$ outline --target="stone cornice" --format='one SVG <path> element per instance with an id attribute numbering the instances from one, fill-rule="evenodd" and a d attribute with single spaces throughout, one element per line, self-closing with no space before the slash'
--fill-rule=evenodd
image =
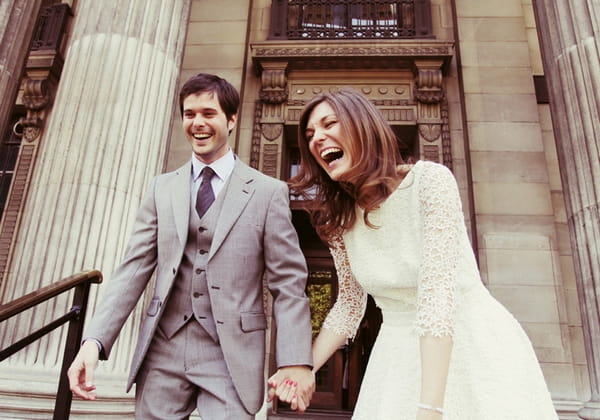
<path id="1" fill-rule="evenodd" d="M 372 67 L 376 62 L 379 67 L 409 67 L 414 60 L 435 58 L 440 59 L 446 64 L 450 61 L 454 54 L 454 42 L 423 39 L 424 40 L 328 41 L 268 41 L 251 44 L 252 57 L 258 73 L 262 70 L 264 62 L 281 61 L 288 61 L 288 69 L 323 67 L 335 68 L 362 67 Z"/>

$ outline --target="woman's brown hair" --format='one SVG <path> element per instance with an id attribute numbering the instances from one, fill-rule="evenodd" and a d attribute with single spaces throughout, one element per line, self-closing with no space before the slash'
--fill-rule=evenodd
<path id="1" fill-rule="evenodd" d="M 299 171 L 289 182 L 292 193 L 300 195 L 304 198 L 314 227 L 321 238 L 328 243 L 335 234 L 352 227 L 356 221 L 356 205 L 364 209 L 364 222 L 371 227 L 375 227 L 368 219 L 368 214 L 379 207 L 384 200 L 389 196 L 398 183 L 398 165 L 403 163 L 399 150 L 397 137 L 379 110 L 365 97 L 354 89 L 346 88 L 337 91 L 316 96 L 304 107 L 299 121 L 298 142 L 301 160 Z M 306 134 L 308 120 L 315 107 L 323 102 L 327 102 L 334 110 L 346 140 L 346 152 L 350 152 L 352 159 L 352 166 L 341 182 L 333 181 L 314 159 L 309 150 Z"/>

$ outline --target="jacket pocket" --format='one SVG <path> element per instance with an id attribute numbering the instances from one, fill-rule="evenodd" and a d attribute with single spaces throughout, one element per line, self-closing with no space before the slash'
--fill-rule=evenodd
<path id="1" fill-rule="evenodd" d="M 263 312 L 246 312 L 241 314 L 241 327 L 244 332 L 248 332 L 258 330 L 265 330 L 267 327 L 267 321 L 266 317 Z"/>
<path id="2" fill-rule="evenodd" d="M 152 317 L 157 315 L 158 313 L 162 303 L 159 298 L 155 297 L 154 297 L 150 303 L 146 312 L 147 315 Z"/>

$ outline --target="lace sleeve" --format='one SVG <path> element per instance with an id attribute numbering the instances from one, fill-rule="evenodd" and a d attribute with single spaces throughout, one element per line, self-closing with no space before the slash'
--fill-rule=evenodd
<path id="1" fill-rule="evenodd" d="M 332 246 L 330 250 L 336 267 L 338 279 L 338 293 L 337 300 L 327 316 L 323 324 L 323 329 L 328 329 L 337 334 L 346 336 L 350 339 L 354 338 L 365 311 L 367 302 L 367 294 L 357 281 L 351 271 L 344 243 L 342 237 L 336 237 L 332 242 Z"/>
<path id="2" fill-rule="evenodd" d="M 455 279 L 458 255 L 458 236 L 460 223 L 464 223 L 461 203 L 456 182 L 450 170 L 442 165 L 428 163 L 423 170 L 419 187 L 419 195 L 423 225 L 423 249 L 418 282 L 416 329 L 419 335 L 430 334 L 437 337 L 453 335 L 453 316 L 455 301 Z"/>

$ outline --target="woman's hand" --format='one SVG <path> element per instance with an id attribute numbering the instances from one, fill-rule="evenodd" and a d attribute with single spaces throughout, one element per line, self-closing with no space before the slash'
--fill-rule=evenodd
<path id="1" fill-rule="evenodd" d="M 309 367 L 305 366 L 290 366 L 281 368 L 267 381 L 268 387 L 267 401 L 272 401 L 276 396 L 282 401 L 290 404 L 291 409 L 303 413 L 309 405 L 315 388 L 315 375 Z"/>

